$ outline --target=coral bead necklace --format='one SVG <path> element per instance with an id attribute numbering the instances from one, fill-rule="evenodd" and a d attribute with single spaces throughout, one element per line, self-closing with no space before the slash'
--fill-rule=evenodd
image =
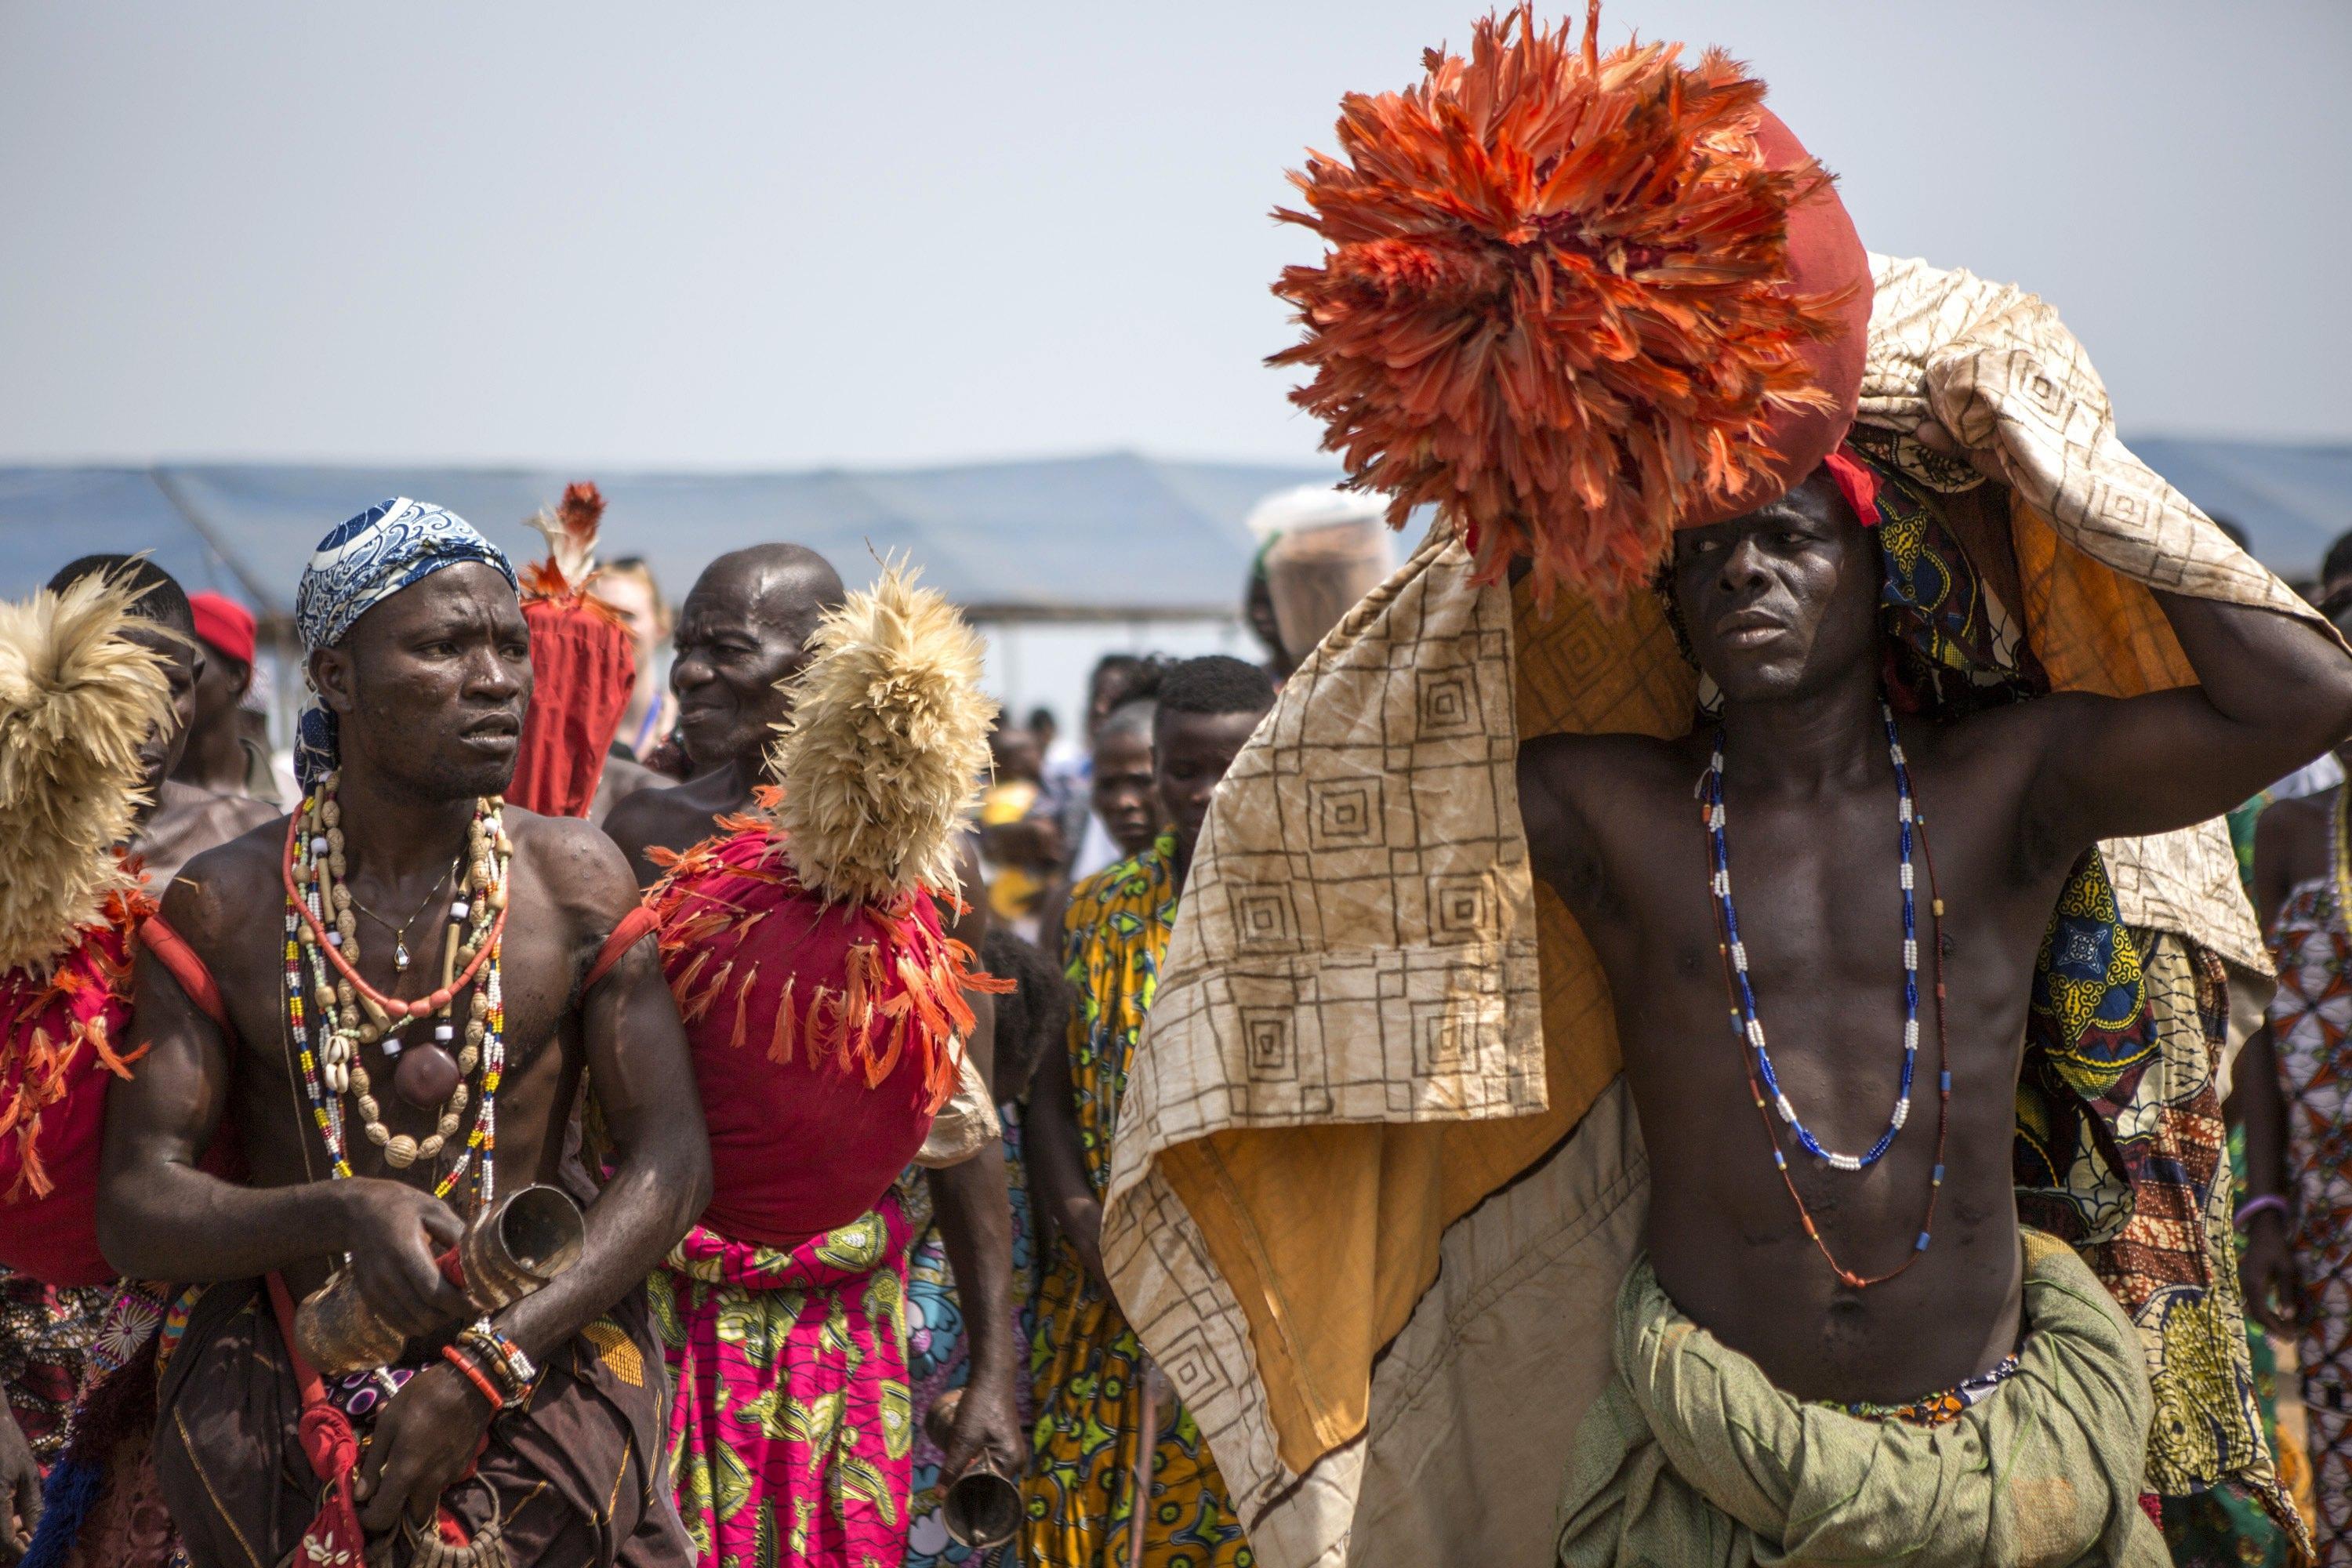
<path id="1" fill-rule="evenodd" d="M 504 1021 L 501 952 L 512 851 L 497 796 L 478 802 L 447 917 L 440 986 L 423 998 L 398 999 L 369 984 L 357 971 L 359 947 L 335 779 L 331 775 L 294 815 L 285 851 L 287 1017 L 310 1106 L 336 1176 L 352 1174 L 343 1100 L 350 1094 L 363 1134 L 395 1169 L 436 1161 L 460 1131 L 470 1101 L 475 1116 L 458 1155 L 435 1185 L 436 1194 L 446 1197 L 478 1157 L 478 1198 L 491 1201 L 497 1092 L 503 1070 Z M 423 1110 L 440 1109 L 435 1127 L 421 1139 L 386 1128 L 360 1049 L 378 1046 L 400 1099 Z M 411 1023 L 435 1018 L 430 1043 L 402 1040 Z M 452 1011 L 469 989 L 462 1031 Z M 468 1082 L 478 1066 L 482 1071 L 478 1099 Z"/>

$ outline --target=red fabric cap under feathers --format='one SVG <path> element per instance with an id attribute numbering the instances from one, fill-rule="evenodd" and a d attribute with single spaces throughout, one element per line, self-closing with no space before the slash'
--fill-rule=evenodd
<path id="1" fill-rule="evenodd" d="M 202 591 L 188 595 L 197 637 L 209 646 L 251 668 L 257 660 L 257 620 L 248 609 L 217 592 Z"/>
<path id="2" fill-rule="evenodd" d="M 1682 529 L 1727 520 L 1771 502 L 1801 482 L 1833 454 L 1853 424 L 1864 372 L 1873 292 L 1867 251 L 1833 186 L 1825 182 L 1790 207 L 1787 218 L 1789 292 L 1835 299 L 1833 330 L 1826 336 L 1800 340 L 1795 349 L 1811 370 L 1816 385 L 1834 401 L 1826 407 L 1777 407 L 1767 414 L 1760 444 L 1769 454 L 1768 467 L 1748 485 L 1719 500 L 1693 500 L 1676 523 Z M 1757 141 L 1768 168 L 1796 169 L 1811 162 L 1810 155 L 1786 126 L 1768 110 L 1760 110 Z M 1857 508 L 1865 523 L 1875 513 Z"/>

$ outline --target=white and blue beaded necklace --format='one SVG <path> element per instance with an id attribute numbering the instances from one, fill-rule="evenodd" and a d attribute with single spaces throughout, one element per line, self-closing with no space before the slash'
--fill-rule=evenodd
<path id="1" fill-rule="evenodd" d="M 1838 1171 L 1864 1171 L 1883 1157 L 1908 1119 L 1919 1038 L 1918 946 L 1916 937 L 1913 856 L 1914 804 L 1906 760 L 1891 711 L 1882 700 L 1881 711 L 1897 787 L 1900 882 L 1905 965 L 1903 1051 L 1899 1094 L 1885 1129 L 1867 1151 L 1858 1155 L 1835 1152 L 1824 1146 L 1800 1118 L 1778 1079 L 1749 978 L 1749 966 L 1740 935 L 1731 886 L 1724 790 L 1724 733 L 1718 724 L 1709 770 L 1702 782 L 1713 868 L 1713 889 L 1728 946 L 1737 1005 L 1730 1016 L 1734 1032 L 1752 1056 L 1771 1104 L 1803 1149 Z M 1775 1144 L 1775 1158 L 1785 1166 L 1785 1157 Z"/>

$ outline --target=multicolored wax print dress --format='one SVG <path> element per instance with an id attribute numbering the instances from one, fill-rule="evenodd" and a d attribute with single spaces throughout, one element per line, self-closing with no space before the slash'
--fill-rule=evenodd
<path id="1" fill-rule="evenodd" d="M 1141 1447 L 1144 1352 L 1115 1300 L 1090 1280 L 1067 1241 L 1058 1236 L 1044 1263 L 1032 1364 L 1038 1408 L 1019 1561 L 1049 1568 L 1126 1568 L 1137 1504 L 1135 1476 Z M 1078 885 L 1066 916 L 1064 956 L 1081 1009 L 1071 1022 L 1070 1074 L 1086 1169 L 1097 1195 L 1108 1184 L 1119 1100 L 1175 917 L 1179 884 L 1173 870 L 1174 839 L 1164 836 L 1153 848 Z M 1160 1405 L 1144 1513 L 1141 1562 L 1149 1568 L 1245 1568 L 1255 1560 L 1207 1446 L 1192 1416 L 1171 1400 Z"/>
<path id="2" fill-rule="evenodd" d="M 2336 876 L 2305 881 L 2293 891 L 2273 923 L 2270 940 L 2280 979 L 2269 1016 L 2287 1111 L 2287 1153 L 2297 1213 L 2290 1244 L 2304 1286 L 2305 1331 L 2300 1344 L 2300 1363 L 2322 1562 L 2352 1566 L 2352 1061 L 2346 1058 L 2346 1037 L 2352 1032 L 2352 981 L 2347 981 L 2347 958 L 2352 948 Z"/>

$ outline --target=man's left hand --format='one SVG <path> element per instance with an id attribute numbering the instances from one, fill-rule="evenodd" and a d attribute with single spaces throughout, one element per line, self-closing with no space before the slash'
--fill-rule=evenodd
<path id="1" fill-rule="evenodd" d="M 1010 1375 L 974 1378 L 963 1390 L 947 1441 L 942 1447 L 941 1483 L 948 1486 L 962 1477 L 985 1450 L 999 1474 L 1017 1482 L 1026 1468 L 1026 1445 L 1016 1413 Z"/>
<path id="2" fill-rule="evenodd" d="M 391 1531 L 404 1515 L 419 1525 L 431 1521 L 441 1496 L 471 1467 L 494 1413 L 482 1394 L 455 1367 L 440 1363 L 419 1370 L 386 1405 L 362 1465 L 355 1494 L 361 1505 L 361 1523 L 371 1535 Z"/>

